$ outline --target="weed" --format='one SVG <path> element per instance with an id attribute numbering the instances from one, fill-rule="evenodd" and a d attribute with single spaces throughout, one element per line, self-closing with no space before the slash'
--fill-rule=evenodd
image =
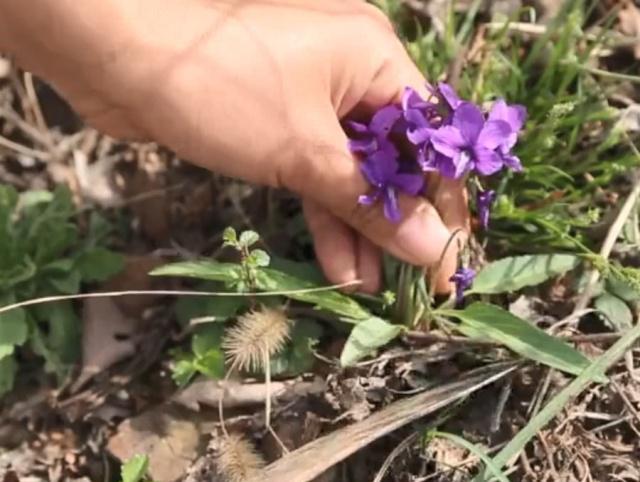
<path id="1" fill-rule="evenodd" d="M 102 247 L 109 233 L 109 225 L 95 213 L 90 217 L 87 231 L 81 238 L 77 224 L 74 222 L 75 210 L 68 190 L 59 187 L 55 192 L 29 191 L 19 194 L 11 187 L 0 185 L 0 304 L 5 305 L 45 295 L 79 293 L 82 282 L 97 282 L 107 279 L 122 268 L 122 258 Z M 54 304 L 16 310 L 0 315 L 0 395 L 12 389 L 16 372 L 19 367 L 20 351 L 28 348 L 44 359 L 46 371 L 55 373 L 59 380 L 65 376 L 79 354 L 80 324 L 70 301 L 63 301 Z"/>

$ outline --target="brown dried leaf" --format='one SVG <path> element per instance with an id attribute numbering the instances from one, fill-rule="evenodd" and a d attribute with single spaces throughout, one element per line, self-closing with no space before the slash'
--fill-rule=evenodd
<path id="1" fill-rule="evenodd" d="M 76 392 L 92 377 L 121 360 L 132 355 L 135 351 L 135 344 L 129 337 L 133 334 L 137 325 L 137 321 L 125 315 L 111 298 L 93 298 L 86 300 L 83 310 L 83 326 L 82 349 L 83 358 L 81 372 L 71 388 L 72 393 Z"/>

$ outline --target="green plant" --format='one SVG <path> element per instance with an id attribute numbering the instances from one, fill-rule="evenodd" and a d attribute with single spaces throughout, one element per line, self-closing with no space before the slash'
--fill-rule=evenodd
<path id="1" fill-rule="evenodd" d="M 182 297 L 176 304 L 176 313 L 178 320 L 185 328 L 193 330 L 188 351 L 182 348 L 173 350 L 173 379 L 180 386 L 186 385 L 197 373 L 220 380 L 225 374 L 225 353 L 222 348 L 223 337 L 230 332 L 223 323 L 252 308 L 255 297 L 263 293 L 247 293 L 251 289 L 264 292 L 260 302 L 270 306 L 281 306 L 283 297 L 306 301 L 348 318 L 361 318 L 370 316 L 366 309 L 350 298 L 319 286 L 313 280 L 318 278 L 317 272 L 311 266 L 278 260 L 286 271 L 269 268 L 271 257 L 262 250 L 249 248 L 259 241 L 259 235 L 252 231 L 245 231 L 238 236 L 233 228 L 227 228 L 224 233 L 224 245 L 235 249 L 240 256 L 239 263 L 220 263 L 209 260 L 174 264 L 157 269 L 151 274 L 160 275 L 179 275 L 208 280 L 199 286 L 202 290 L 220 288 L 230 290 L 228 296 L 216 296 L 191 299 Z M 321 325 L 306 317 L 299 317 L 291 328 L 287 345 L 270 359 L 270 372 L 275 375 L 294 375 L 310 369 L 314 361 L 313 350 L 323 332 Z M 302 274 L 302 278 L 288 272 Z"/>
<path id="2" fill-rule="evenodd" d="M 74 294 L 79 292 L 82 282 L 97 282 L 108 278 L 121 269 L 122 261 L 120 256 L 102 247 L 109 232 L 109 225 L 95 213 L 89 218 L 86 232 L 81 236 L 74 218 L 76 212 L 68 190 L 60 187 L 53 192 L 29 191 L 19 194 L 11 186 L 0 186 L 0 306 L 51 294 Z M 17 309 L 0 315 L 0 394 L 11 390 L 19 364 L 20 350 L 28 348 L 44 359 L 46 371 L 55 373 L 60 380 L 66 375 L 71 364 L 75 362 L 79 353 L 80 322 L 70 301 L 61 301 L 53 304 L 36 306 L 28 309 Z"/>
<path id="3" fill-rule="evenodd" d="M 147 475 L 149 464 L 149 458 L 145 455 L 135 455 L 123 464 L 121 468 L 121 482 L 150 482 L 150 479 Z"/>

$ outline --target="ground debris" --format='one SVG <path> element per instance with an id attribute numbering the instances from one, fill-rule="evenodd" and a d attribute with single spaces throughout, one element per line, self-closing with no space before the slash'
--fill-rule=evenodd
<path id="1" fill-rule="evenodd" d="M 149 458 L 149 473 L 155 482 L 173 482 L 183 477 L 187 470 L 205 446 L 205 436 L 215 427 L 216 417 L 188 414 L 165 405 L 157 407 L 125 421 L 118 428 L 117 433 L 108 441 L 107 450 L 114 456 L 123 461 L 137 454 L 146 454 Z"/>

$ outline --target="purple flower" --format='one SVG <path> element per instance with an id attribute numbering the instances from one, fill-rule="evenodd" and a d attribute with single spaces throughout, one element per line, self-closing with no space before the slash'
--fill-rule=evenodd
<path id="1" fill-rule="evenodd" d="M 449 108 L 454 112 L 463 102 L 452 87 L 448 84 L 443 82 L 438 83 L 437 92 L 438 96 L 445 101 Z"/>
<path id="2" fill-rule="evenodd" d="M 421 146 L 429 140 L 431 133 L 435 127 L 432 121 L 434 117 L 438 115 L 438 108 L 437 104 L 424 100 L 417 91 L 410 87 L 406 87 L 403 94 L 402 101 L 402 108 L 405 125 L 406 136 L 411 143 L 417 146 Z"/>
<path id="3" fill-rule="evenodd" d="M 449 280 L 455 284 L 456 298 L 456 306 L 460 306 L 462 304 L 464 296 L 464 291 L 465 291 L 472 286 L 476 273 L 472 268 L 468 268 L 460 267 Z"/>
<path id="4" fill-rule="evenodd" d="M 349 149 L 354 153 L 359 153 L 369 155 L 381 150 L 389 152 L 393 150 L 397 152 L 392 143 L 388 140 L 388 136 L 395 124 L 402 117 L 402 111 L 397 105 L 389 105 L 377 111 L 372 118 L 368 125 L 353 121 L 347 122 L 357 137 L 356 139 L 349 139 Z"/>
<path id="5" fill-rule="evenodd" d="M 525 107 L 521 105 L 507 105 L 503 99 L 498 99 L 493 105 L 488 117 L 488 121 L 503 121 L 509 124 L 511 131 L 503 143 L 498 147 L 498 151 L 502 157 L 504 164 L 517 171 L 522 171 L 522 166 L 519 158 L 511 153 L 511 149 L 515 146 L 519 134 L 523 127 L 527 117 L 527 112 Z"/>
<path id="6" fill-rule="evenodd" d="M 488 229 L 488 227 L 490 216 L 490 211 L 491 207 L 495 200 L 496 195 L 495 191 L 491 190 L 487 190 L 485 191 L 478 191 L 476 200 L 476 204 L 478 215 L 479 220 L 481 225 L 484 230 Z"/>
<path id="7" fill-rule="evenodd" d="M 463 102 L 454 112 L 451 125 L 443 126 L 431 134 L 431 142 L 435 150 L 450 159 L 452 164 L 447 171 L 448 177 L 458 178 L 470 170 L 475 170 L 481 175 L 489 175 L 495 173 L 503 167 L 504 163 L 503 157 L 495 150 L 505 143 L 512 130 L 510 125 L 506 121 L 500 120 L 485 121 L 483 114 L 477 106 L 468 102 Z"/>
<path id="8" fill-rule="evenodd" d="M 424 185 L 424 175 L 399 172 L 400 165 L 396 157 L 387 155 L 387 153 L 381 151 L 370 156 L 361 163 L 361 169 L 366 179 L 374 188 L 373 192 L 360 196 L 358 203 L 365 205 L 371 205 L 379 200 L 383 201 L 385 217 L 393 222 L 400 222 L 401 214 L 398 205 L 398 192 L 403 192 L 413 196 L 417 195 L 422 189 Z"/>

